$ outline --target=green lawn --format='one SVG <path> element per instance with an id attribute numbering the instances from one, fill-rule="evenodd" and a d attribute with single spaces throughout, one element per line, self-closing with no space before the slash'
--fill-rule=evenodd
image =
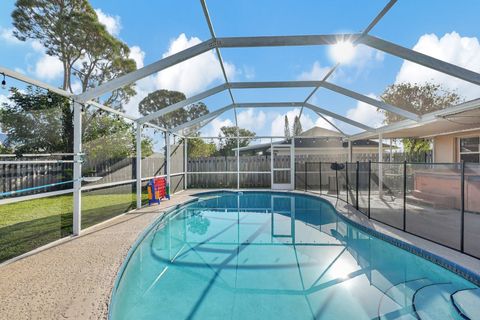
<path id="1" fill-rule="evenodd" d="M 4 261 L 71 234 L 72 230 L 72 218 L 73 196 L 69 194 L 14 203 L 0 206 L 0 262 Z M 97 190 L 82 193 L 82 228 L 88 227 L 135 208 L 135 195 L 130 187 L 126 188 L 120 186 L 105 190 Z M 146 194 L 143 194 L 143 202 L 146 202 Z"/>

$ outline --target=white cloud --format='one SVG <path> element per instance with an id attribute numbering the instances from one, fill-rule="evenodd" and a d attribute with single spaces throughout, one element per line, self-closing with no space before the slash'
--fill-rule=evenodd
<path id="1" fill-rule="evenodd" d="M 240 71 L 239 69 L 239 73 L 241 72 L 245 78 L 245 79 L 250 80 L 254 79 L 256 75 L 254 67 L 244 65 Z"/>
<path id="2" fill-rule="evenodd" d="M 0 38 L 6 42 L 8 43 L 15 44 L 20 44 L 25 43 L 17 39 L 13 34 L 13 28 L 6 28 L 0 27 Z"/>
<path id="3" fill-rule="evenodd" d="M 99 22 L 105 25 L 107 31 L 111 34 L 115 36 L 117 36 L 119 33 L 121 29 L 121 24 L 120 17 L 118 16 L 113 16 L 105 13 L 100 9 L 95 9 Z"/>
<path id="4" fill-rule="evenodd" d="M 323 116 L 329 121 L 327 121 L 321 117 L 317 118 L 317 119 L 315 122 L 315 126 L 335 131 L 337 131 L 337 129 L 328 122 L 335 123 L 335 121 L 332 117 L 328 116 Z M 303 128 L 305 132 L 305 130 L 307 129 Z"/>
<path id="5" fill-rule="evenodd" d="M 356 46 L 354 56 L 352 60 L 348 65 L 354 66 L 355 67 L 361 69 L 365 68 L 369 63 L 382 62 L 385 56 L 385 53 L 361 44 Z"/>
<path id="6" fill-rule="evenodd" d="M 230 119 L 214 118 L 206 128 L 206 130 L 201 130 L 203 136 L 213 137 L 217 137 L 221 134 L 221 130 L 220 129 L 225 126 L 234 126 L 234 124 Z"/>
<path id="7" fill-rule="evenodd" d="M 45 47 L 37 40 L 32 40 L 31 42 L 30 40 L 31 47 L 37 52 L 44 53 L 45 51 Z"/>
<path id="8" fill-rule="evenodd" d="M 329 71 L 330 67 L 323 67 L 321 66 L 319 61 L 315 61 L 310 70 L 302 72 L 298 77 L 298 80 L 322 80 L 325 75 Z"/>
<path id="9" fill-rule="evenodd" d="M 382 52 L 363 45 L 357 45 L 351 53 L 352 57 L 349 61 L 341 64 L 339 68 L 329 77 L 330 81 L 337 78 L 340 78 L 351 81 L 355 79 L 368 67 L 375 63 L 382 62 L 384 59 L 385 54 Z M 319 61 L 315 61 L 310 70 L 302 72 L 297 78 L 299 80 L 322 80 L 332 67 L 330 66 L 322 66 Z M 349 69 L 346 71 L 343 69 Z"/>
<path id="10" fill-rule="evenodd" d="M 130 98 L 130 101 L 124 105 L 124 109 L 126 114 L 136 117 L 140 117 L 143 116 L 139 113 L 138 108 L 139 103 L 149 94 L 157 90 L 154 77 L 152 76 L 140 80 L 136 82 L 135 91 L 136 89 L 136 95 Z"/>
<path id="11" fill-rule="evenodd" d="M 244 128 L 249 130 L 255 132 L 264 127 L 267 117 L 264 111 L 255 110 L 254 108 L 248 108 L 248 109 L 241 111 L 237 113 L 237 118 L 238 124 L 240 128 Z"/>
<path id="12" fill-rule="evenodd" d="M 63 74 L 63 66 L 60 60 L 56 57 L 50 56 L 46 54 L 43 54 L 40 59 L 36 63 L 34 72 L 36 76 L 42 79 L 48 80 L 52 80 L 57 78 Z"/>
<path id="13" fill-rule="evenodd" d="M 3 103 L 5 103 L 9 102 L 9 101 L 8 97 L 2 94 L 0 94 L 0 109 L 3 105 Z"/>
<path id="14" fill-rule="evenodd" d="M 350 119 L 371 127 L 376 128 L 382 126 L 384 121 L 385 117 L 383 113 L 377 110 L 377 108 L 363 102 L 358 101 L 356 107 L 352 108 L 347 111 L 346 117 Z M 372 98 L 377 99 L 376 95 L 371 94 L 367 95 Z"/>
<path id="15" fill-rule="evenodd" d="M 136 63 L 137 69 L 142 68 L 144 65 L 145 52 L 141 50 L 142 49 L 138 46 L 132 46 L 131 48 L 130 46 L 130 51 L 129 58 L 134 60 Z"/>
<path id="16" fill-rule="evenodd" d="M 450 33 L 446 33 L 443 37 L 439 38 L 434 34 L 426 34 L 420 37 L 418 41 L 413 48 L 413 50 L 423 53 L 444 61 L 458 65 L 462 67 L 476 72 L 480 72 L 480 45 L 479 40 L 475 37 L 462 37 L 455 31 Z M 443 85 L 446 89 L 455 90 L 461 95 L 468 99 L 476 98 L 480 95 L 478 90 L 478 86 L 419 65 L 408 61 L 404 61 L 396 78 L 396 83 L 406 82 L 419 83 L 432 82 Z"/>
<path id="17" fill-rule="evenodd" d="M 80 81 L 74 81 L 71 85 L 73 93 L 76 94 L 80 94 L 82 90 L 82 85 Z"/>
<path id="18" fill-rule="evenodd" d="M 219 64 L 217 57 L 212 49 L 211 50 L 160 72 L 156 77 L 157 88 L 181 91 L 188 96 L 203 91 L 210 86 L 211 83 L 217 80 L 223 80 L 223 76 Z M 200 43 L 200 39 L 196 37 L 192 37 L 188 38 L 183 32 L 175 39 L 171 41 L 169 49 L 161 56 L 164 58 L 171 55 Z M 232 79 L 235 74 L 235 66 L 227 62 L 224 62 L 225 69 L 228 77 Z"/>

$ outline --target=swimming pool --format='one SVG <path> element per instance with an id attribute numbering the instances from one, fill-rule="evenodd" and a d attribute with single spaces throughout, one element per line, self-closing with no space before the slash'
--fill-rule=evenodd
<path id="1" fill-rule="evenodd" d="M 219 192 L 200 194 L 198 200 L 173 211 L 155 224 L 135 248 L 121 273 L 113 293 L 110 309 L 110 319 L 374 319 L 462 319 L 461 313 L 472 318 L 479 316 L 473 301 L 478 298 L 480 289 L 472 283 L 439 266 L 359 230 L 342 219 L 331 205 L 320 198 L 297 194 L 264 192 Z"/>

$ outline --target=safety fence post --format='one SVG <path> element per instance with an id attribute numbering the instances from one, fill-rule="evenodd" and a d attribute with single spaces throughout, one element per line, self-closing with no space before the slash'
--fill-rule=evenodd
<path id="1" fill-rule="evenodd" d="M 339 198 L 338 182 L 338 164 L 339 163 L 335 162 L 335 175 L 336 185 L 337 201 Z"/>
<path id="2" fill-rule="evenodd" d="M 305 162 L 304 171 L 305 186 L 304 190 L 305 188 L 305 192 L 309 191 L 308 190 L 307 177 L 308 177 L 307 168 L 308 162 Z"/>
<path id="3" fill-rule="evenodd" d="M 349 187 L 348 170 L 348 161 L 346 161 L 345 164 L 345 173 L 346 189 L 346 199 L 347 205 L 349 202 Z"/>
<path id="4" fill-rule="evenodd" d="M 369 160 L 368 163 L 368 202 L 367 215 L 370 220 L 370 205 L 371 187 L 371 160 Z"/>
<path id="5" fill-rule="evenodd" d="M 359 209 L 359 199 L 358 201 L 359 195 L 359 161 L 357 161 L 356 164 L 356 204 L 355 206 L 358 211 Z"/>
<path id="6" fill-rule="evenodd" d="M 403 212 L 403 231 L 406 231 L 406 201 L 407 183 L 407 161 L 404 161 L 403 170 Z"/>
<path id="7" fill-rule="evenodd" d="M 321 167 L 321 162 L 319 162 L 319 194 L 323 193 L 322 192 L 321 187 L 322 189 L 322 182 Z"/>
<path id="8" fill-rule="evenodd" d="M 464 236 L 465 230 L 465 163 L 463 159 L 461 162 L 461 249 L 460 247 L 461 252 L 464 252 L 464 240 L 465 234 Z"/>

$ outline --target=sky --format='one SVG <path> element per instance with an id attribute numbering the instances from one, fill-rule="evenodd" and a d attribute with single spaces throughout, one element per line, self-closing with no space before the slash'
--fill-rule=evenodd
<path id="1" fill-rule="evenodd" d="M 425 68 L 359 44 L 351 51 L 338 46 L 320 46 L 220 49 L 229 81 L 263 81 L 320 80 L 331 67 L 348 53 L 349 59 L 341 64 L 328 81 L 377 99 L 390 84 L 402 82 L 434 82 L 456 91 L 467 100 L 479 98 L 480 90 L 475 85 Z M 217 37 L 235 36 L 295 35 L 361 32 L 388 2 L 383 0 L 298 1 L 276 0 L 206 0 Z M 466 0 L 460 2 L 425 0 L 399 0 L 369 34 L 480 73 L 480 29 L 477 24 L 480 1 Z M 90 0 L 99 18 L 109 31 L 127 44 L 138 68 L 211 38 L 199 0 L 167 1 L 136 0 L 135 2 L 114 0 Z M 188 97 L 225 82 L 215 52 L 210 51 L 135 83 L 137 94 L 124 109 L 129 115 L 139 116 L 137 104 L 149 93 L 159 89 L 182 90 Z M 45 54 L 44 48 L 34 41 L 20 42 L 12 36 L 12 21 L 10 15 L 14 7 L 14 0 L 1 0 L 0 5 L 0 65 L 57 86 L 61 84 L 62 70 L 58 60 Z M 283 135 L 285 114 L 292 125 L 294 117 L 300 113 L 300 108 L 237 108 L 238 126 L 254 131 L 258 136 Z M 385 118 L 376 108 L 321 88 L 308 102 L 373 127 L 381 126 Z M 295 89 L 233 89 L 234 100 L 239 104 L 250 102 L 282 102 L 305 101 L 312 88 Z M 218 136 L 221 126 L 235 124 L 234 112 L 230 111 L 218 117 L 201 130 L 203 136 Z M 303 129 L 319 126 L 330 129 L 334 127 L 306 108 L 301 117 Z M 232 103 L 228 93 L 223 92 L 204 100 L 211 112 Z M 354 134 L 362 130 L 336 120 L 328 118 L 346 134 Z M 8 91 L 4 90 L 0 92 L 0 102 L 6 99 Z"/>

